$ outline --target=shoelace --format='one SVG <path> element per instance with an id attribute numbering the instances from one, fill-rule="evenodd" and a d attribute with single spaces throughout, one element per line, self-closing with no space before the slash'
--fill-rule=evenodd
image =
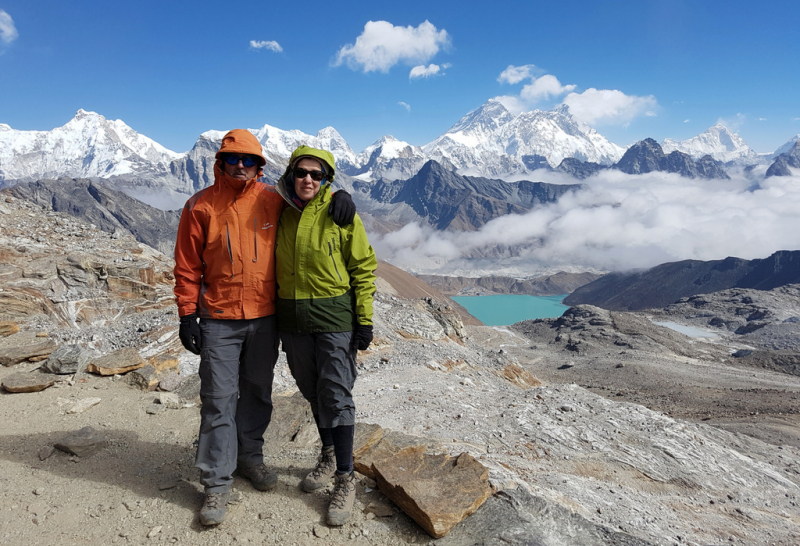
<path id="1" fill-rule="evenodd" d="M 207 495 L 206 502 L 206 506 L 211 509 L 217 509 L 222 502 L 223 498 L 223 494 L 214 494 L 212 493 Z"/>
<path id="2" fill-rule="evenodd" d="M 354 481 L 349 477 L 338 478 L 332 495 L 330 506 L 337 508 L 343 508 L 349 492 L 355 489 Z"/>
<path id="3" fill-rule="evenodd" d="M 312 476 L 315 478 L 319 478 L 320 476 L 328 471 L 330 467 L 332 467 L 334 463 L 334 458 L 333 454 L 321 453 L 318 459 L 317 465 L 312 472 Z"/>

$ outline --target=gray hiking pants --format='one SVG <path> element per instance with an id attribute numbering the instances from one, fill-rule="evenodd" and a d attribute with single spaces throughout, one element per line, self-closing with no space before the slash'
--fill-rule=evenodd
<path id="1" fill-rule="evenodd" d="M 352 392 L 357 373 L 356 368 L 356 350 L 350 348 L 352 332 L 301 334 L 280 332 L 280 336 L 283 349 L 287 356 L 288 365 L 300 391 L 311 406 L 312 412 L 319 417 L 319 426 L 323 428 L 333 428 L 338 426 L 355 424 L 355 408 Z"/>
<path id="2" fill-rule="evenodd" d="M 202 402 L 200 430 L 195 465 L 201 472 L 200 480 L 207 493 L 229 492 L 237 464 L 248 466 L 263 463 L 263 435 L 270 421 L 272 412 L 272 387 L 274 368 L 278 354 L 278 343 L 275 315 L 251 320 L 229 320 L 201 319 L 202 345 L 199 373 L 201 381 L 200 393 Z"/>

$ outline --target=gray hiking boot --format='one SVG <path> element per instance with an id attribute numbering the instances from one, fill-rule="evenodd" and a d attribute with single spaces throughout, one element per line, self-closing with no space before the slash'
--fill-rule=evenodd
<path id="1" fill-rule="evenodd" d="M 315 468 L 305 477 L 301 483 L 301 488 L 307 492 L 311 492 L 326 486 L 334 475 L 336 471 L 336 464 L 334 450 L 331 446 L 330 448 L 323 448 L 319 457 Z"/>
<path id="2" fill-rule="evenodd" d="M 355 476 L 353 472 L 343 475 L 335 474 L 336 482 L 328 509 L 327 520 L 328 525 L 335 526 L 342 526 L 350 518 L 355 499 Z"/>
<path id="3" fill-rule="evenodd" d="M 254 488 L 261 491 L 266 491 L 272 489 L 277 483 L 277 473 L 269 470 L 267 468 L 262 462 L 253 466 L 248 467 L 240 466 L 237 467 L 237 472 L 251 482 Z"/>
<path id="4" fill-rule="evenodd" d="M 217 525 L 221 523 L 224 519 L 230 494 L 228 493 L 207 493 L 204 503 L 200 511 L 200 522 L 206 526 Z"/>

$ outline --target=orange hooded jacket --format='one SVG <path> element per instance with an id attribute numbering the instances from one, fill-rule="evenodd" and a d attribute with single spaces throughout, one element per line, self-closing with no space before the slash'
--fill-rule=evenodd
<path id="1" fill-rule="evenodd" d="M 180 317 L 195 313 L 200 317 L 218 319 L 252 319 L 274 314 L 276 293 L 274 249 L 278 222 L 285 202 L 271 186 L 257 180 L 264 173 L 259 169 L 256 178 L 244 181 L 230 177 L 223 171 L 221 155 L 228 152 L 257 155 L 265 163 L 259 142 L 249 131 L 238 129 L 226 133 L 214 166 L 215 184 L 193 195 L 186 203 L 181 216 L 175 248 L 175 292 Z"/>

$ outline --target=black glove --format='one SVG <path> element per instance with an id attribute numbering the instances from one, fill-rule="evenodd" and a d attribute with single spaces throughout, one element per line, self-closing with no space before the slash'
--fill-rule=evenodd
<path id="1" fill-rule="evenodd" d="M 343 190 L 339 190 L 332 194 L 332 200 L 328 211 L 333 220 L 338 226 L 343 227 L 352 224 L 356 211 L 356 206 L 352 199 L 351 195 L 347 192 Z"/>
<path id="2" fill-rule="evenodd" d="M 373 325 L 365 325 L 357 324 L 353 332 L 352 337 L 351 346 L 356 348 L 359 350 L 364 350 L 368 349 L 373 339 Z"/>
<path id="3" fill-rule="evenodd" d="M 198 318 L 196 314 L 192 314 L 181 317 L 180 320 L 179 337 L 185 349 L 195 354 L 200 354 L 202 345 L 202 334 L 197 319 Z"/>

